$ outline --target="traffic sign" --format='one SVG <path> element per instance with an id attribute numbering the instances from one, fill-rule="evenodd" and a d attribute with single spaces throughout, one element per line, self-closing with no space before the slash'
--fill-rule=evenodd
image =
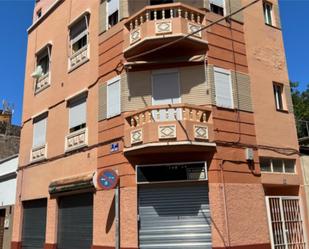
<path id="1" fill-rule="evenodd" d="M 118 180 L 119 179 L 117 174 L 114 170 L 110 169 L 106 169 L 106 170 L 101 171 L 98 176 L 98 184 L 101 188 L 105 190 L 109 190 L 114 188 L 117 186 Z"/>

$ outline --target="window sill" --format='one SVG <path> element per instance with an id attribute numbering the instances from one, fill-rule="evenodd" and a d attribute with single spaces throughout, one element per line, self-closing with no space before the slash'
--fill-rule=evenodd
<path id="1" fill-rule="evenodd" d="M 119 116 L 122 114 L 121 113 L 117 114 L 108 116 L 110 115 L 107 115 L 106 119 L 108 120 Z"/>
<path id="2" fill-rule="evenodd" d="M 290 112 L 288 110 L 284 109 L 276 109 L 277 112 L 285 113 L 288 114 Z"/>
<path id="3" fill-rule="evenodd" d="M 278 29 L 276 30 L 280 30 L 282 29 L 278 27 L 271 24 L 265 23 L 265 25 L 271 28 Z"/>
<path id="4" fill-rule="evenodd" d="M 68 134 L 65 139 L 65 153 L 80 149 L 88 146 L 88 131 L 87 127 L 82 129 L 81 129 Z"/>
<path id="5" fill-rule="evenodd" d="M 280 172 L 273 172 L 265 171 L 261 171 L 262 174 L 266 174 L 281 175 L 292 175 L 293 176 L 298 174 L 296 172 L 292 173 Z"/>
<path id="6" fill-rule="evenodd" d="M 47 144 L 43 144 L 45 145 L 38 146 L 31 149 L 30 157 L 31 159 L 30 158 L 31 163 L 34 163 L 42 161 L 47 159 Z"/>

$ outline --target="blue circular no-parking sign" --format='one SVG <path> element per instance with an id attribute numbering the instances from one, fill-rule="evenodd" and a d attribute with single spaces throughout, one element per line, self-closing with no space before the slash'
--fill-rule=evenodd
<path id="1" fill-rule="evenodd" d="M 118 177 L 117 173 L 114 170 L 108 169 L 101 171 L 98 176 L 98 184 L 101 188 L 105 190 L 109 190 L 115 188 L 118 182 Z"/>

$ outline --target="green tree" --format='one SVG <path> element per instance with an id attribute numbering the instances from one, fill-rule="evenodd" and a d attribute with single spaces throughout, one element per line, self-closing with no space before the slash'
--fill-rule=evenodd
<path id="1" fill-rule="evenodd" d="M 309 125 L 309 123 L 306 124 L 305 120 L 309 122 L 309 83 L 307 86 L 306 90 L 302 91 L 299 91 L 298 86 L 299 88 L 299 82 L 294 82 L 290 81 L 291 90 L 292 98 L 294 109 L 294 113 L 296 121 L 297 126 L 298 136 L 300 138 L 304 137 L 309 136 L 308 131 L 306 125 Z"/>

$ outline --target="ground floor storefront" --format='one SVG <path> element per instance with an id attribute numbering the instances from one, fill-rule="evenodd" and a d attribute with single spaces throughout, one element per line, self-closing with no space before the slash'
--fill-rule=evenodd
<path id="1" fill-rule="evenodd" d="M 119 189 L 103 190 L 98 184 L 97 173 L 91 177 L 81 176 L 54 182 L 50 186 L 48 196 L 30 200 L 21 201 L 17 207 L 18 211 L 15 217 L 16 225 L 11 249 L 100 249 L 115 248 L 119 240 L 120 248 L 161 249 L 208 249 L 212 248 L 285 249 L 307 249 L 306 230 L 300 186 L 293 186 L 294 191 L 290 192 L 290 186 L 281 186 L 276 195 L 276 186 L 264 186 L 256 176 L 250 175 L 246 172 L 232 172 L 233 166 L 227 163 L 222 171 L 214 167 L 212 161 L 204 160 L 167 163 L 166 160 L 161 163 L 134 164 L 134 174 L 125 174 L 120 170 L 115 171 L 120 175 Z M 128 165 L 122 167 L 132 167 Z"/>

